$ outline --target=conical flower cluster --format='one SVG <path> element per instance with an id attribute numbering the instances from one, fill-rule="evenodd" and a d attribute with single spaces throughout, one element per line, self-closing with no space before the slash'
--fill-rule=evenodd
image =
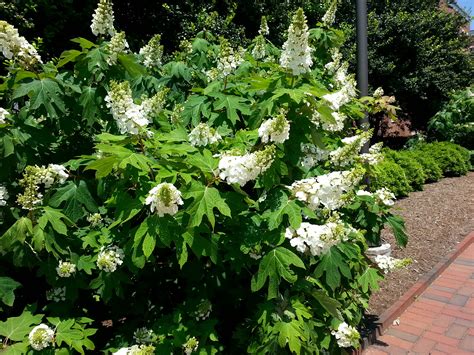
<path id="1" fill-rule="evenodd" d="M 245 50 L 240 47 L 236 50 L 232 48 L 228 40 L 222 37 L 220 39 L 220 47 L 219 56 L 217 62 L 217 67 L 210 70 L 206 72 L 208 79 L 212 81 L 218 78 L 225 78 L 234 72 L 240 65 L 244 60 Z"/>
<path id="2" fill-rule="evenodd" d="M 268 120 L 264 121 L 258 130 L 259 137 L 261 137 L 262 142 L 265 143 L 271 142 L 278 143 L 283 143 L 289 138 L 290 124 L 286 118 L 287 110 L 281 109 L 278 114 L 274 117 Z"/>
<path id="3" fill-rule="evenodd" d="M 106 48 L 109 53 L 109 57 L 107 57 L 107 62 L 110 66 L 116 64 L 117 60 L 119 54 L 128 53 L 129 45 L 127 41 L 125 36 L 125 32 L 121 31 L 123 32 L 118 32 L 114 34 L 110 41 L 107 45 Z"/>
<path id="4" fill-rule="evenodd" d="M 151 38 L 147 45 L 146 45 L 140 49 L 139 53 L 142 58 L 143 64 L 148 68 L 157 67 L 161 66 L 162 62 L 163 51 L 163 47 L 160 43 L 161 35 L 157 34 Z"/>
<path id="5" fill-rule="evenodd" d="M 99 0 L 98 6 L 95 11 L 93 17 L 92 21 L 91 26 L 92 33 L 96 36 L 100 36 L 107 35 L 112 36 L 115 34 L 114 21 L 113 5 L 111 0 Z"/>
<path id="6" fill-rule="evenodd" d="M 10 116 L 10 113 L 6 110 L 5 109 L 0 107 L 0 124 L 5 124 L 6 122 L 7 115 L 8 116 Z"/>
<path id="7" fill-rule="evenodd" d="M 9 59 L 13 59 L 17 61 L 22 68 L 29 69 L 42 62 L 41 59 L 36 50 L 24 37 L 20 36 L 17 29 L 5 21 L 0 21 L 0 50 L 5 58 Z"/>
<path id="8" fill-rule="evenodd" d="M 189 142 L 194 146 L 205 146 L 216 143 L 223 138 L 220 135 L 216 130 L 205 123 L 201 123 L 191 131 L 189 135 Z"/>
<path id="9" fill-rule="evenodd" d="M 309 32 L 305 15 L 302 9 L 300 8 L 293 17 L 292 22 L 288 30 L 288 37 L 283 46 L 283 50 L 280 59 L 280 65 L 284 68 L 291 70 L 293 75 L 298 75 L 304 73 L 309 72 L 313 62 L 311 56 L 312 50 L 309 45 Z"/>
<path id="10" fill-rule="evenodd" d="M 273 161 L 275 153 L 275 146 L 271 145 L 266 147 L 264 150 L 242 155 L 234 155 L 224 154 L 220 159 L 218 168 L 219 170 L 219 176 L 222 180 L 226 180 L 227 184 L 232 184 L 236 183 L 243 187 L 249 180 L 255 180 L 259 175 L 267 170 L 271 165 Z"/>
<path id="11" fill-rule="evenodd" d="M 360 335 L 358 331 L 353 327 L 348 325 L 348 324 L 344 322 L 339 325 L 337 330 L 334 330 L 330 333 L 337 339 L 337 343 L 339 347 L 358 347 L 360 339 Z"/>
<path id="12" fill-rule="evenodd" d="M 335 19 L 335 15 L 337 10 L 338 0 L 332 0 L 325 14 L 322 19 L 323 24 L 327 25 L 325 26 L 330 26 L 334 23 Z"/>
<path id="13" fill-rule="evenodd" d="M 149 121 L 142 108 L 140 105 L 134 103 L 130 86 L 127 81 L 120 83 L 113 81 L 110 84 L 110 89 L 105 99 L 107 107 L 109 108 L 116 122 L 121 134 L 129 133 L 132 134 L 138 134 L 142 128 L 144 128 L 148 125 Z"/>

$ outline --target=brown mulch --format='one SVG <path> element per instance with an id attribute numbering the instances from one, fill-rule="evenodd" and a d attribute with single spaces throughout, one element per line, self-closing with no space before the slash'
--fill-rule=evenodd
<path id="1" fill-rule="evenodd" d="M 446 255 L 451 252 L 460 241 L 474 229 L 474 171 L 465 176 L 453 178 L 446 178 L 436 183 L 424 185 L 424 191 L 414 192 L 407 197 L 396 202 L 394 212 L 400 215 L 405 219 L 408 233 L 410 237 L 407 247 L 403 249 L 396 246 L 392 233 L 388 230 L 383 231 L 382 238 L 391 244 L 393 249 L 392 256 L 399 258 L 411 258 L 413 261 L 411 265 L 404 269 L 395 271 L 388 275 L 381 285 L 381 289 L 372 295 L 367 313 L 371 314 L 380 315 L 400 298 L 418 279 L 428 272 Z"/>

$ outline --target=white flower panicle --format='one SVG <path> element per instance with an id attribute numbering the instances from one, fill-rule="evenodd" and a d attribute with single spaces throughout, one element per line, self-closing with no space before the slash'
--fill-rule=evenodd
<path id="1" fill-rule="evenodd" d="M 23 37 L 19 35 L 18 31 L 16 28 L 5 21 L 0 21 L 0 50 L 6 59 L 15 59 L 21 67 L 25 69 L 29 69 L 42 62 L 41 58 L 34 47 Z"/>
<path id="2" fill-rule="evenodd" d="M 326 12 L 322 18 L 323 25 L 330 26 L 334 23 L 335 19 L 336 12 L 337 10 L 338 0 L 332 0 Z"/>
<path id="3" fill-rule="evenodd" d="M 390 207 L 394 205 L 395 195 L 387 189 L 385 188 L 384 188 L 376 190 L 374 193 L 368 192 L 370 191 L 361 190 L 357 191 L 356 195 L 359 196 L 365 196 L 374 198 L 376 203 L 380 205 L 384 205 Z"/>
<path id="4" fill-rule="evenodd" d="M 139 134 L 141 130 L 145 129 L 149 122 L 149 120 L 141 106 L 134 103 L 130 86 L 128 82 L 126 81 L 119 83 L 115 81 L 111 81 L 110 85 L 110 89 L 105 99 L 107 107 L 109 108 L 116 122 L 121 134 L 129 133 L 134 135 Z"/>
<path id="5" fill-rule="evenodd" d="M 220 178 L 230 184 L 236 183 L 243 187 L 248 181 L 254 180 L 262 173 L 268 169 L 273 161 L 275 152 L 275 146 L 266 146 L 264 150 L 242 155 L 236 155 L 224 154 L 221 158 L 218 166 Z"/>
<path id="6" fill-rule="evenodd" d="M 59 263 L 58 267 L 56 269 L 58 276 L 63 278 L 67 278 L 71 276 L 72 274 L 76 272 L 76 265 L 70 262 L 60 260 Z"/>
<path id="7" fill-rule="evenodd" d="M 93 15 L 91 26 L 92 33 L 96 36 L 100 36 L 107 35 L 112 36 L 115 34 L 114 21 L 113 5 L 112 0 L 99 0 L 98 6 L 95 11 Z"/>
<path id="8" fill-rule="evenodd" d="M 146 45 L 140 49 L 139 53 L 142 58 L 143 64 L 148 68 L 158 67 L 162 65 L 163 47 L 160 42 L 161 40 L 161 35 L 157 34 L 150 39 L 147 45 Z"/>
<path id="9" fill-rule="evenodd" d="M 212 310 L 212 304 L 209 300 L 205 300 L 203 299 L 197 306 L 197 308 L 194 314 L 196 321 L 204 320 L 208 318 L 209 317 Z"/>
<path id="10" fill-rule="evenodd" d="M 384 143 L 380 142 L 373 145 L 369 148 L 369 153 L 364 153 L 359 156 L 360 161 L 367 164 L 371 165 L 375 165 L 383 160 L 383 155 L 381 151 L 383 144 Z"/>
<path id="11" fill-rule="evenodd" d="M 294 76 L 304 73 L 309 72 L 313 62 L 311 56 L 312 49 L 309 45 L 309 33 L 305 15 L 302 9 L 300 7 L 293 17 L 292 22 L 288 30 L 288 38 L 284 44 L 280 59 L 280 64 L 283 68 L 291 70 Z"/>
<path id="12" fill-rule="evenodd" d="M 116 246 L 111 246 L 109 247 L 103 247 L 98 255 L 96 263 L 99 269 L 108 272 L 115 272 L 118 266 L 122 265 L 124 256 L 123 250 Z"/>
<path id="13" fill-rule="evenodd" d="M 145 345 L 141 344 L 143 345 L 134 345 L 130 347 L 127 347 L 121 348 L 117 351 L 112 354 L 114 355 L 151 355 L 155 354 L 155 347 L 151 345 Z"/>
<path id="14" fill-rule="evenodd" d="M 212 69 L 206 73 L 209 79 L 213 80 L 217 78 L 224 78 L 228 76 L 234 72 L 240 65 L 244 60 L 244 56 L 245 52 L 243 48 L 239 47 L 236 51 L 232 48 L 228 40 L 222 37 L 220 39 L 220 50 L 218 59 L 217 64 L 217 68 Z"/>
<path id="15" fill-rule="evenodd" d="M 141 106 L 143 113 L 150 121 L 158 116 L 163 110 L 166 103 L 166 97 L 169 91 L 169 88 L 163 88 L 150 98 L 143 98 Z"/>
<path id="16" fill-rule="evenodd" d="M 262 15 L 261 20 L 259 31 L 258 31 L 261 36 L 268 36 L 269 34 L 269 29 L 266 17 Z"/>
<path id="17" fill-rule="evenodd" d="M 350 102 L 357 94 L 355 86 L 354 78 L 348 78 L 344 86 L 339 90 L 335 92 L 328 94 L 324 95 L 322 98 L 328 102 L 333 110 L 337 111 L 344 105 Z"/>
<path id="18" fill-rule="evenodd" d="M 182 122 L 182 116 L 181 116 L 184 110 L 184 105 L 179 103 L 175 105 L 170 115 L 170 121 L 171 123 L 176 125 Z"/>
<path id="19" fill-rule="evenodd" d="M 329 155 L 329 151 L 318 147 L 313 144 L 305 143 L 301 143 L 301 151 L 305 154 L 300 161 L 301 166 L 307 169 L 311 169 L 312 167 L 316 166 L 318 162 L 324 161 L 328 159 Z"/>
<path id="20" fill-rule="evenodd" d="M 374 195 L 377 201 L 382 204 L 389 207 L 394 205 L 395 196 L 392 192 L 385 188 L 381 188 L 383 189 L 379 189 L 374 192 Z"/>
<path id="21" fill-rule="evenodd" d="M 53 343 L 54 339 L 54 331 L 49 327 L 45 324 L 40 324 L 32 329 L 28 337 L 31 347 L 35 350 L 39 351 L 44 349 L 48 347 Z"/>
<path id="22" fill-rule="evenodd" d="M 352 164 L 359 157 L 359 153 L 361 149 L 369 140 L 371 136 L 371 131 L 367 131 L 355 136 L 343 138 L 342 140 L 343 146 L 338 148 L 330 153 L 330 160 L 334 165 L 343 167 Z"/>
<path id="23" fill-rule="evenodd" d="M 180 41 L 179 46 L 180 51 L 185 54 L 192 54 L 193 50 L 193 45 L 191 41 L 187 39 L 184 39 Z"/>
<path id="24" fill-rule="evenodd" d="M 10 114 L 6 109 L 0 107 L 0 124 L 5 124 L 6 122 L 6 118 L 11 115 Z"/>
<path id="25" fill-rule="evenodd" d="M 363 178 L 363 172 L 357 169 L 354 169 L 350 171 L 336 171 L 323 175 L 317 177 L 300 180 L 293 183 L 289 188 L 294 196 L 299 200 L 308 204 L 308 207 L 314 210 L 318 209 L 322 205 L 325 209 L 334 210 L 343 206 L 346 201 L 344 194 L 350 190 Z"/>
<path id="26" fill-rule="evenodd" d="M 334 132 L 338 132 L 344 129 L 344 124 L 347 118 L 347 116 L 341 113 L 337 112 L 332 112 L 331 115 L 334 121 L 329 121 L 322 116 L 316 109 L 314 109 L 310 118 L 311 122 L 317 126 L 322 128 L 324 130 Z"/>
<path id="27" fill-rule="evenodd" d="M 409 264 L 412 261 L 409 259 L 399 259 L 386 255 L 377 255 L 374 260 L 378 267 L 386 274 L 393 270 L 401 268 Z"/>
<path id="28" fill-rule="evenodd" d="M 100 213 L 92 213 L 94 214 L 90 214 L 87 218 L 88 223 L 89 222 L 91 227 L 101 226 L 103 223 L 103 219 Z"/>
<path id="29" fill-rule="evenodd" d="M 256 59 L 259 60 L 265 58 L 266 54 L 266 42 L 265 38 L 261 35 L 260 35 L 255 38 L 254 42 L 254 46 L 251 52 L 252 56 Z"/>
<path id="30" fill-rule="evenodd" d="M 106 50 L 110 53 L 106 60 L 109 65 L 114 65 L 117 63 L 118 55 L 121 54 L 127 53 L 129 49 L 129 45 L 127 41 L 125 36 L 125 32 L 121 31 L 123 32 L 118 32 L 114 34 L 109 43 L 106 46 Z"/>
<path id="31" fill-rule="evenodd" d="M 47 169 L 51 172 L 54 177 L 53 179 L 63 185 L 69 176 L 68 172 L 67 174 L 67 170 L 63 165 L 53 164 L 49 164 Z"/>
<path id="32" fill-rule="evenodd" d="M 8 201 L 9 196 L 8 192 L 5 186 L 0 185 L 0 206 L 5 206 L 7 203 L 7 199 Z"/>
<path id="33" fill-rule="evenodd" d="M 213 128 L 209 126 L 205 123 L 199 123 L 189 134 L 189 141 L 191 145 L 196 146 L 205 146 L 216 143 L 222 139 L 219 133 Z"/>
<path id="34" fill-rule="evenodd" d="M 259 34 L 254 40 L 254 46 L 251 53 L 254 58 L 258 60 L 265 58 L 266 54 L 266 42 L 265 35 L 266 37 L 269 33 L 269 29 L 266 18 L 265 16 L 262 16 L 261 21 L 260 28 L 258 32 Z"/>
<path id="35" fill-rule="evenodd" d="M 44 185 L 46 190 L 50 188 L 53 184 L 58 183 L 63 184 L 68 177 L 65 166 L 50 163 L 48 167 L 31 166 L 27 166 L 23 174 L 23 178 L 18 183 L 24 188 L 24 192 L 17 197 L 17 201 L 24 209 L 31 210 L 37 205 L 41 204 L 43 195 L 40 191 L 40 185 Z"/>
<path id="36" fill-rule="evenodd" d="M 149 191 L 148 195 L 145 201 L 145 205 L 150 205 L 151 212 L 155 212 L 161 217 L 165 215 L 165 214 L 174 215 L 177 213 L 179 205 L 183 205 L 183 202 L 181 198 L 181 193 L 173 184 L 167 183 L 161 183 Z"/>
<path id="37" fill-rule="evenodd" d="M 353 327 L 348 325 L 348 324 L 344 322 L 339 325 L 337 330 L 334 330 L 330 332 L 336 339 L 339 347 L 359 347 L 360 336 L 359 332 Z"/>
<path id="38" fill-rule="evenodd" d="M 57 287 L 59 288 L 54 288 L 46 292 L 46 299 L 49 301 L 58 302 L 67 300 L 66 299 L 66 287 Z"/>
<path id="39" fill-rule="evenodd" d="M 301 223 L 300 227 L 296 230 L 290 227 L 286 229 L 285 237 L 290 240 L 290 244 L 302 253 L 308 252 L 315 256 L 319 256 L 326 253 L 331 247 L 343 241 L 347 241 L 352 230 L 348 228 L 338 220 L 337 222 L 329 222 L 323 225 L 316 225 L 305 222 Z"/>
<path id="40" fill-rule="evenodd" d="M 271 142 L 278 143 L 283 143 L 289 138 L 290 124 L 286 117 L 287 110 L 282 108 L 276 116 L 268 120 L 264 121 L 261 125 L 258 130 L 259 137 L 261 137 L 262 142 L 265 143 Z"/>
<path id="41" fill-rule="evenodd" d="M 381 98 L 384 94 L 384 91 L 382 87 L 378 87 L 375 91 L 374 90 L 373 97 L 377 98 Z"/>
<path id="42" fill-rule="evenodd" d="M 189 355 L 198 350 L 199 342 L 195 337 L 191 337 L 190 340 L 189 338 L 185 344 L 183 344 L 183 350 L 185 354 L 185 355 Z"/>
<path id="43" fill-rule="evenodd" d="M 342 55 L 339 50 L 338 48 L 335 48 L 331 50 L 332 54 L 331 53 L 332 61 L 326 64 L 325 67 L 329 72 L 334 73 L 335 73 L 340 66 L 341 66 L 342 60 Z"/>
<path id="44" fill-rule="evenodd" d="M 155 335 L 153 331 L 153 330 L 144 327 L 136 329 L 133 335 L 133 338 L 137 344 L 144 344 L 153 342 Z"/>

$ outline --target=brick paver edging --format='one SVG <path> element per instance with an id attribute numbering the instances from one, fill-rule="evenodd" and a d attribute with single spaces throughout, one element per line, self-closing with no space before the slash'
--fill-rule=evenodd
<path id="1" fill-rule="evenodd" d="M 376 324 L 376 328 L 373 332 L 362 339 L 360 348 L 352 352 L 352 355 L 361 354 L 364 349 L 375 342 L 377 335 L 383 334 L 404 311 L 413 303 L 444 270 L 465 250 L 474 242 L 474 231 L 472 231 L 456 246 L 455 250 L 445 256 L 440 262 L 435 265 L 431 271 L 426 274 L 419 280 L 394 304 L 384 312 L 380 316 Z"/>

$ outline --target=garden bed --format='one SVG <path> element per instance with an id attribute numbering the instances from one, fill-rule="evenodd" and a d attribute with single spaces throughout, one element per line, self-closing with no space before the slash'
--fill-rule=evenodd
<path id="1" fill-rule="evenodd" d="M 410 238 L 407 247 L 403 249 L 396 247 L 393 235 L 386 229 L 383 233 L 383 238 L 395 246 L 392 255 L 398 258 L 413 258 L 413 263 L 405 269 L 393 272 L 381 284 L 381 289 L 372 295 L 368 312 L 370 314 L 380 315 L 393 304 L 413 285 L 424 275 L 428 272 L 470 232 L 474 230 L 474 198 L 474 172 L 470 172 L 466 176 L 444 179 L 436 183 L 425 185 L 423 191 L 411 193 L 409 197 L 397 201 L 396 206 L 397 212 L 405 219 L 408 232 Z"/>

